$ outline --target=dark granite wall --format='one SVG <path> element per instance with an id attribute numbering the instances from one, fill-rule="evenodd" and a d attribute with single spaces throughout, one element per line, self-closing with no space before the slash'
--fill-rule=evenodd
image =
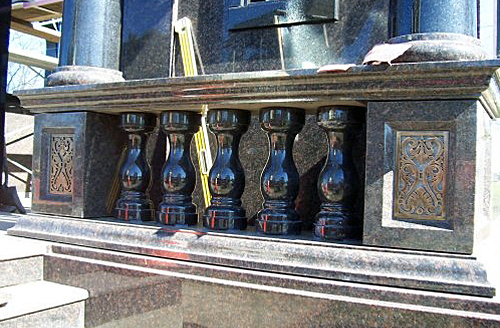
<path id="1" fill-rule="evenodd" d="M 388 24 L 389 0 L 355 0 L 339 2 L 339 20 L 333 23 L 291 26 L 279 28 L 263 28 L 239 31 L 229 31 L 224 1 L 179 0 L 178 18 L 187 17 L 191 19 L 199 46 L 203 63 L 207 74 L 236 72 L 318 67 L 329 63 L 360 63 L 365 54 L 376 44 L 385 41 L 388 37 Z M 169 75 L 171 19 L 172 15 L 172 0 L 150 1 L 124 0 L 121 68 L 126 79 L 165 77 Z M 184 75 L 177 44 L 176 59 L 176 75 Z M 282 47 L 285 62 L 281 63 L 278 29 L 280 29 L 283 38 Z"/>
<path id="2" fill-rule="evenodd" d="M 172 15 L 172 0 L 157 0 L 153 1 L 131 0 L 123 0 L 123 7 L 122 43 L 121 64 L 121 70 L 127 80 L 133 79 L 165 77 L 169 76 L 171 19 Z"/>
<path id="3" fill-rule="evenodd" d="M 283 35 L 283 48 L 285 56 L 285 69 L 300 68 L 325 65 L 331 63 L 359 63 L 372 46 L 386 40 L 388 36 L 388 22 L 389 0 L 354 0 L 352 1 L 339 1 L 339 21 L 332 23 L 294 26 L 281 28 Z M 223 1 L 216 3 L 205 1 L 190 0 L 180 2 L 179 17 L 188 16 L 193 22 L 195 31 L 200 47 L 201 54 L 207 73 L 218 73 L 282 69 L 280 57 L 277 28 L 269 28 L 231 32 L 226 30 Z"/>

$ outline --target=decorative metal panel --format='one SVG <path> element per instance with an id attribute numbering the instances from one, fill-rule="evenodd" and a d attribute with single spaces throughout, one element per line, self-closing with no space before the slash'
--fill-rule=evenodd
<path id="1" fill-rule="evenodd" d="M 394 206 L 394 218 L 401 219 L 442 220 L 446 218 L 446 202 L 448 159 L 448 150 L 449 131 L 398 131 L 396 145 L 397 151 L 395 165 L 396 172 Z"/>
<path id="2" fill-rule="evenodd" d="M 49 177 L 49 193 L 54 194 L 67 195 L 71 195 L 73 191 L 73 175 L 74 143 L 74 136 L 71 134 L 52 134 L 50 138 L 50 164 Z"/>

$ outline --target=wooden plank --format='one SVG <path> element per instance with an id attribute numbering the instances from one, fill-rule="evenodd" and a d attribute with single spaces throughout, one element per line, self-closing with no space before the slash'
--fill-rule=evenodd
<path id="1" fill-rule="evenodd" d="M 9 48 L 9 58 L 8 56 L 9 61 L 18 63 L 30 66 L 38 67 L 47 70 L 54 70 L 58 65 L 58 60 L 57 58 L 44 55 L 25 50 Z"/>
<path id="2" fill-rule="evenodd" d="M 57 31 L 47 28 L 40 26 L 34 27 L 29 23 L 21 21 L 17 19 L 13 18 L 11 22 L 11 28 L 18 31 L 39 37 L 51 42 L 55 43 L 59 43 L 61 35 L 61 33 Z"/>
<path id="3" fill-rule="evenodd" d="M 23 5 L 24 8 L 27 8 L 35 6 L 40 7 L 38 6 L 49 7 L 60 6 L 62 13 L 62 8 L 63 0 L 35 0 L 37 1 L 24 2 Z"/>
<path id="4" fill-rule="evenodd" d="M 63 4 L 62 0 L 40 0 L 38 1 L 27 2 L 21 3 L 16 3 L 12 5 L 12 17 L 16 18 L 19 20 L 29 22 L 37 22 L 62 17 Z"/>
<path id="5" fill-rule="evenodd" d="M 62 17 L 62 13 L 50 10 L 43 7 L 38 7 L 32 6 L 34 7 L 20 9 L 12 12 L 12 17 L 16 18 L 23 21 L 34 22 L 43 21 L 55 18 L 59 18 Z"/>
<path id="6" fill-rule="evenodd" d="M 62 13 L 63 11 L 63 2 L 61 1 L 59 2 L 58 2 L 47 4 L 43 4 L 43 7 L 56 12 Z"/>

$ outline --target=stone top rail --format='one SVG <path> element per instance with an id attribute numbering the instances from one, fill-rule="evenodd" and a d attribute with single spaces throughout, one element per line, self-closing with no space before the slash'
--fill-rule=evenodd
<path id="1" fill-rule="evenodd" d="M 136 80 L 112 83 L 48 87 L 40 89 L 26 90 L 16 93 L 25 109 L 33 113 L 65 112 L 70 111 L 89 111 L 113 114 L 128 111 L 136 111 L 156 113 L 170 109 L 183 110 L 201 110 L 201 104 L 208 104 L 210 108 L 236 108 L 248 110 L 257 110 L 264 107 L 286 105 L 312 110 L 325 105 L 353 105 L 364 106 L 367 101 L 454 99 L 479 99 L 492 119 L 500 117 L 500 97 L 499 78 L 500 60 L 468 61 L 432 62 L 375 66 L 357 65 L 344 72 L 316 74 L 316 70 L 272 71 L 207 75 L 195 77 L 182 77 Z"/>

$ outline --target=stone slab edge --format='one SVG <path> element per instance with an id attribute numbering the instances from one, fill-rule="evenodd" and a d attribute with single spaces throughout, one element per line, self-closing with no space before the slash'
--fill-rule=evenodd
<path id="1" fill-rule="evenodd" d="M 212 264 L 336 280 L 471 295 L 490 297 L 495 295 L 495 288 L 489 284 L 484 266 L 472 256 L 401 250 L 288 239 L 281 239 L 248 235 L 236 235 L 208 232 L 200 230 L 180 230 L 170 229 L 153 224 L 145 225 L 120 223 L 113 220 L 90 220 L 34 215 L 22 215 L 15 227 L 8 229 L 8 234 L 65 243 L 160 257 Z"/>

